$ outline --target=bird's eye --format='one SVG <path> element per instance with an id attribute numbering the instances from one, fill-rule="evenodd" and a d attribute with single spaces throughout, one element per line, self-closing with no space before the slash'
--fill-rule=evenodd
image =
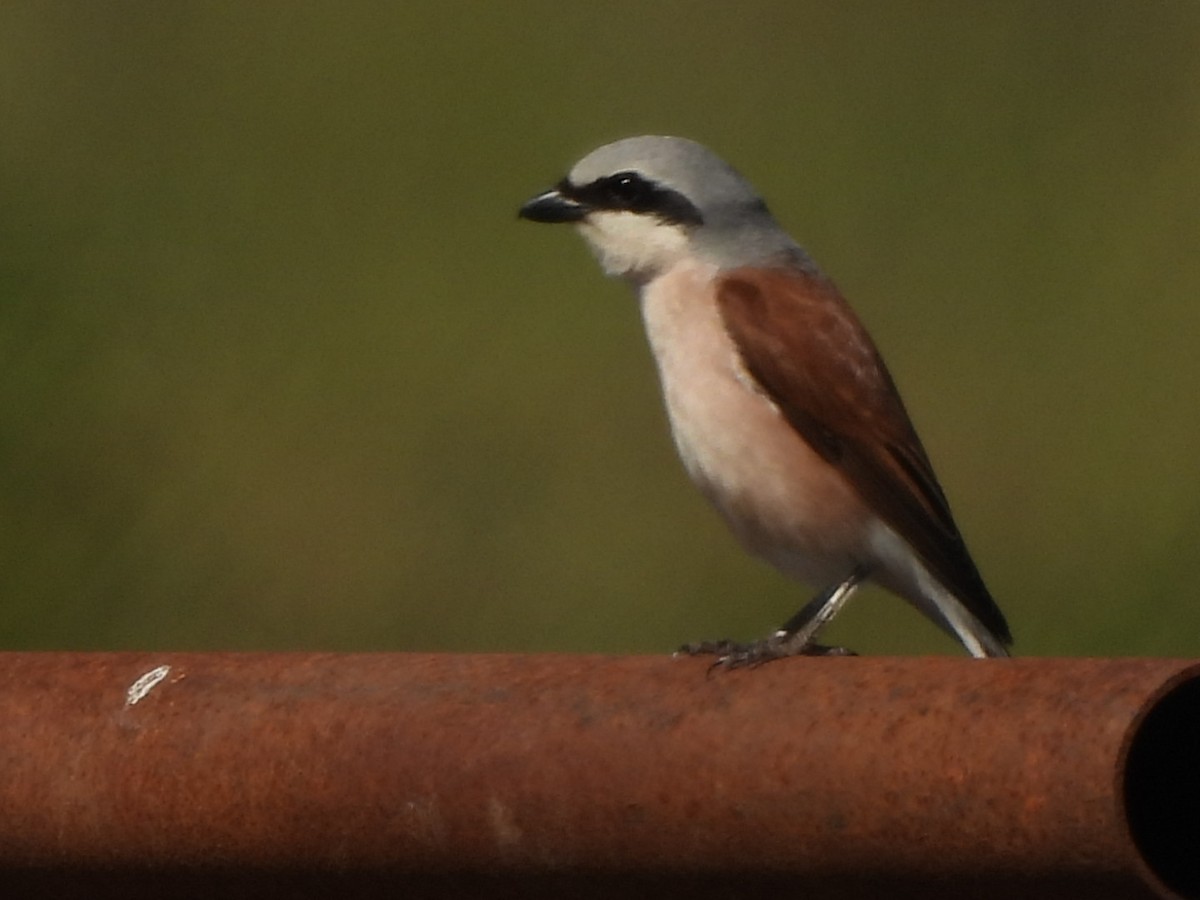
<path id="1" fill-rule="evenodd" d="M 653 185 L 634 172 L 621 172 L 603 179 L 603 192 L 613 208 L 640 211 L 647 209 L 653 197 L 654 191 Z"/>
<path id="2" fill-rule="evenodd" d="M 624 211 L 642 215 L 652 215 L 662 222 L 693 226 L 702 224 L 703 218 L 697 208 L 682 194 L 632 171 L 621 171 L 578 186 L 565 179 L 559 184 L 558 189 L 563 196 L 592 210 Z"/>

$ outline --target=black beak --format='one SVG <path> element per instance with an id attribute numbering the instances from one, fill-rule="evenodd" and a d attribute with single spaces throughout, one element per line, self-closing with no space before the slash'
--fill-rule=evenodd
<path id="1" fill-rule="evenodd" d="M 577 222 L 585 218 L 590 211 L 588 206 L 569 199 L 557 189 L 551 189 L 531 198 L 520 208 L 518 216 L 531 221 L 543 223 L 566 223 Z"/>

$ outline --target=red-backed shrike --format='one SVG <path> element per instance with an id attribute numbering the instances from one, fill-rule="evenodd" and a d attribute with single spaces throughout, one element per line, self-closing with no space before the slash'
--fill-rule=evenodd
<path id="1" fill-rule="evenodd" d="M 715 653 L 726 666 L 754 663 L 796 654 L 829 652 L 814 640 L 862 581 L 870 578 L 913 604 L 977 657 L 1006 657 L 1010 630 L 969 555 L 933 469 L 883 361 L 866 331 L 831 281 L 776 222 L 750 183 L 701 144 L 675 137 L 643 136 L 607 144 L 583 158 L 557 186 L 527 201 L 519 216 L 536 222 L 574 223 L 594 251 L 607 274 L 627 279 L 637 291 L 676 447 L 691 477 L 747 548 L 795 578 L 825 589 L 769 638 L 749 644 L 720 641 L 686 645 L 684 653 Z"/>

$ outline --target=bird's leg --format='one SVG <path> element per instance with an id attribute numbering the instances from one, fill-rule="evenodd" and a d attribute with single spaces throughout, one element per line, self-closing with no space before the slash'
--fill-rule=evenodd
<path id="1" fill-rule="evenodd" d="M 729 668 L 758 665 L 772 660 L 798 655 L 840 656 L 855 655 L 847 649 L 816 644 L 815 639 L 820 630 L 835 617 L 865 577 L 865 572 L 860 566 L 841 582 L 821 592 L 767 638 L 747 643 L 740 643 L 728 640 L 699 642 L 684 645 L 676 653 L 683 655 L 714 655 L 718 657 L 714 665 Z"/>
<path id="2" fill-rule="evenodd" d="M 802 648 L 812 646 L 817 635 L 841 610 L 850 597 L 865 578 L 865 570 L 861 566 L 852 571 L 846 579 L 820 593 L 781 626 L 768 640 L 777 639 L 797 648 L 796 652 L 802 652 Z M 847 650 L 834 655 L 849 655 Z"/>

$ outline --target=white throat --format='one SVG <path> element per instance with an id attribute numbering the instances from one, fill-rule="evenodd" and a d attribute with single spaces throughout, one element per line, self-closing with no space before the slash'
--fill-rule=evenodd
<path id="1" fill-rule="evenodd" d="M 593 251 L 606 274 L 612 276 L 627 278 L 643 283 L 674 266 L 685 254 L 689 245 L 689 237 L 683 227 L 664 223 L 650 216 L 628 212 L 595 211 L 576 226 Z"/>

